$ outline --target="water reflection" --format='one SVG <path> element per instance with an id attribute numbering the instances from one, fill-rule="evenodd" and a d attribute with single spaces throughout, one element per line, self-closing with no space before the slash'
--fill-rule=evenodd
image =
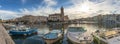
<path id="1" fill-rule="evenodd" d="M 57 29 L 63 30 L 63 32 L 64 34 L 63 34 L 63 38 L 60 41 L 57 42 L 57 44 L 70 44 L 70 42 L 68 40 L 66 36 L 67 31 L 68 27 L 84 27 L 88 31 L 86 33 L 90 34 L 91 33 L 94 32 L 96 30 L 102 29 L 102 30 L 109 29 L 109 28 L 104 28 L 104 27 L 101 27 L 98 25 L 97 24 L 61 24 L 61 23 L 54 23 L 54 24 L 40 24 L 40 25 L 33 25 L 29 27 L 35 27 L 38 28 L 38 35 L 35 36 L 29 36 L 23 39 L 23 37 L 21 38 L 20 37 L 16 37 L 19 38 L 19 40 L 15 38 L 13 38 L 16 43 L 16 44 L 24 43 L 24 44 L 30 44 L 31 43 L 32 44 L 31 42 L 33 42 L 34 44 L 36 43 L 36 44 L 45 44 L 43 39 L 39 37 L 43 36 L 44 34 L 49 33 L 51 30 L 56 30 Z M 41 43 L 38 43 L 39 41 L 43 41 Z M 27 42 L 30 42 L 30 43 L 27 43 Z M 36 39 L 38 39 L 37 41 Z M 31 38 L 33 38 L 31 39 Z M 16 41 L 17 40 L 17 41 Z M 19 41 L 19 42 L 18 41 Z M 26 41 L 26 42 L 25 42 Z M 25 42 L 25 43 L 24 42 Z"/>
<path id="2" fill-rule="evenodd" d="M 24 40 L 23 44 L 45 44 L 45 41 L 40 37 L 42 36 L 35 35 L 37 36 L 33 36 L 28 38 Z"/>
<path id="3" fill-rule="evenodd" d="M 15 42 L 17 44 L 22 44 L 24 41 L 28 36 L 11 36 Z"/>

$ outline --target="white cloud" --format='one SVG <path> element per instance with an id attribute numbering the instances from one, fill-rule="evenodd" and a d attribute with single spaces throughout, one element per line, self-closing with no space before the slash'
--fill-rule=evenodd
<path id="1" fill-rule="evenodd" d="M 74 4 L 70 6 L 65 8 L 65 14 L 69 16 L 71 19 L 75 19 L 83 17 L 90 17 L 94 16 L 98 14 L 102 14 L 115 13 L 120 13 L 120 7 L 119 9 L 120 1 L 118 0 L 69 0 Z M 60 9 L 59 11 L 60 8 L 56 9 L 52 8 L 52 6 L 56 6 L 57 5 L 57 1 L 55 0 L 43 0 L 45 1 L 41 3 L 45 3 L 47 5 L 43 7 L 40 6 L 39 8 L 35 9 L 32 11 L 31 11 L 27 9 L 21 9 L 21 12 L 24 14 L 41 15 L 48 16 L 48 15 L 53 13 L 60 12 Z M 89 6 L 89 10 L 86 11 L 88 12 L 82 11 L 81 10 L 81 6 L 83 9 L 82 5 L 86 5 L 84 6 L 88 8 Z M 84 7 L 83 11 L 85 9 Z"/>
<path id="2" fill-rule="evenodd" d="M 41 3 L 47 5 L 45 6 L 44 7 L 40 5 L 39 8 L 35 9 L 37 8 L 33 8 L 33 10 L 31 11 L 26 8 L 20 9 L 21 13 L 25 15 L 32 15 L 37 16 L 37 15 L 41 16 L 39 15 L 44 16 L 48 16 L 48 15 L 59 11 L 57 10 L 56 10 L 53 8 L 51 7 L 57 5 L 57 1 L 55 0 L 45 0 Z"/>
<path id="3" fill-rule="evenodd" d="M 74 19 L 84 17 L 90 17 L 100 14 L 105 14 L 114 13 L 115 10 L 117 13 L 120 13 L 120 12 L 117 11 L 120 9 L 118 5 L 120 5 L 120 1 L 118 0 L 100 0 L 102 1 L 96 0 L 97 1 L 93 0 L 95 1 L 83 0 L 70 0 L 72 1 L 74 5 L 70 7 L 65 9 L 66 12 L 64 12 L 70 16 L 70 18 Z M 81 6 L 84 5 L 88 5 L 85 7 L 89 8 L 88 7 L 90 8 L 89 11 L 86 12 L 82 11 L 81 10 Z M 80 2 L 80 3 L 79 4 L 79 2 Z M 114 5 L 114 3 L 115 3 L 115 4 Z M 100 12 L 99 13 L 99 11 L 100 11 Z M 74 16 L 74 17 L 73 18 L 73 16 Z"/>
<path id="4" fill-rule="evenodd" d="M 4 10 L 0 10 L 0 19 L 5 19 L 3 20 L 15 18 L 17 17 L 20 17 L 20 15 L 17 15 L 20 13 L 10 11 Z"/>
<path id="5" fill-rule="evenodd" d="M 58 13 L 60 11 L 56 10 L 52 9 L 54 8 L 48 7 L 44 7 L 46 8 L 41 8 L 35 9 L 31 11 L 25 8 L 24 9 L 20 9 L 21 13 L 25 15 L 29 15 L 40 16 L 48 16 L 49 14 Z"/>
<path id="6" fill-rule="evenodd" d="M 56 5 L 58 3 L 54 0 L 44 0 L 45 3 L 48 7 Z"/>
<path id="7" fill-rule="evenodd" d="M 26 0 L 21 0 L 22 4 L 26 3 Z"/>

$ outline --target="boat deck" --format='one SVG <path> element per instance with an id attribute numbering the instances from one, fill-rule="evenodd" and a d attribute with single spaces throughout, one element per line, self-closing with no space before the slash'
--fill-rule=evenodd
<path id="1" fill-rule="evenodd" d="M 108 44 L 120 44 L 120 36 L 116 37 L 115 37 L 108 40 Z"/>
<path id="2" fill-rule="evenodd" d="M 86 31 L 85 33 L 77 32 L 71 33 L 73 32 L 68 32 L 67 37 L 72 41 L 76 43 L 83 43 L 92 41 L 92 37 L 90 33 L 89 35 Z M 80 33 L 81 33 L 81 34 L 80 35 Z"/>
<path id="3" fill-rule="evenodd" d="M 109 30 L 111 31 L 107 31 L 101 32 L 103 31 L 100 32 L 95 35 L 97 37 L 101 40 L 109 44 L 120 44 L 120 31 L 119 33 L 120 30 Z"/>

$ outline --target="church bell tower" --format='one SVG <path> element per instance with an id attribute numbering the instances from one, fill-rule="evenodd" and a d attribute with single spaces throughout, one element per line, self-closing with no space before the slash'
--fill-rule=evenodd
<path id="1" fill-rule="evenodd" d="M 65 8 L 61 7 L 61 15 L 64 16 L 64 9 Z"/>
<path id="2" fill-rule="evenodd" d="M 65 8 L 61 7 L 61 18 L 63 22 L 64 20 L 64 9 Z"/>

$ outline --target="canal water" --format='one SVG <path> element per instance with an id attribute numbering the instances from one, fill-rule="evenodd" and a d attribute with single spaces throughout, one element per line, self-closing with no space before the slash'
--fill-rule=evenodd
<path id="1" fill-rule="evenodd" d="M 31 27 L 39 28 L 38 29 L 38 34 L 36 34 L 29 36 L 12 36 L 12 37 L 16 44 L 46 44 L 45 41 L 40 37 L 42 36 L 50 31 L 54 29 L 54 30 L 57 29 L 64 29 L 64 36 L 61 40 L 54 44 L 71 44 L 71 42 L 69 42 L 66 36 L 67 28 L 70 27 L 82 27 L 86 29 L 88 33 L 88 34 L 93 32 L 97 30 L 101 30 L 99 29 L 104 30 L 109 29 L 111 28 L 106 28 L 96 24 L 41 24 L 39 25 L 31 25 Z M 94 44 L 93 42 L 92 44 Z"/>

